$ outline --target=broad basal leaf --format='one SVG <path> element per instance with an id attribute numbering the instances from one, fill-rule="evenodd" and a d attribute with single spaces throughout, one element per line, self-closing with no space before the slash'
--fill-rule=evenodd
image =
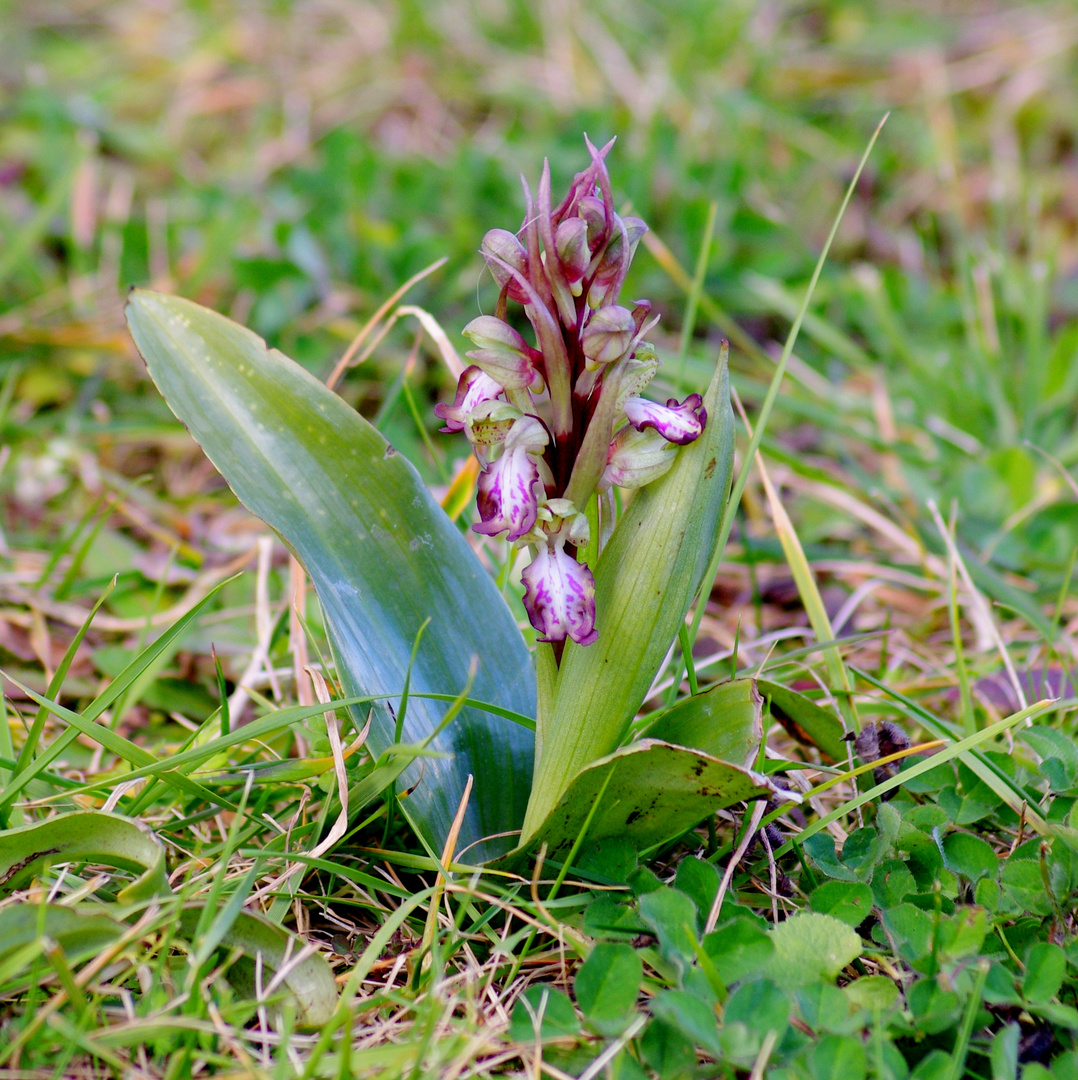
<path id="1" fill-rule="evenodd" d="M 433 500 L 413 467 L 369 424 L 305 370 L 232 321 L 186 300 L 135 290 L 127 308 L 133 336 L 160 391 L 244 504 L 277 531 L 298 555 L 314 582 L 328 625 L 345 694 L 401 692 L 416 635 L 429 617 L 412 675 L 412 690 L 454 694 L 465 684 L 473 655 L 479 658 L 473 697 L 532 716 L 537 692 L 530 657 L 506 605 L 465 540 Z M 427 758 L 406 770 L 401 785 L 417 787 L 400 805 L 429 844 L 440 851 L 470 772 L 476 781 L 458 843 L 461 850 L 485 836 L 520 828 L 533 770 L 531 734 L 509 722 L 468 707 L 429 747 L 450 757 Z M 402 741 L 419 742 L 436 727 L 447 706 L 442 703 L 412 697 L 407 708 Z M 368 744 L 378 754 L 394 743 L 394 718 L 386 707 L 376 707 Z M 495 850 L 488 846 L 469 853 L 479 861 Z"/>
<path id="2" fill-rule="evenodd" d="M 549 859 L 564 859 L 598 799 L 597 808 L 585 833 L 589 841 L 622 836 L 640 850 L 679 836 L 718 809 L 741 801 L 775 794 L 766 776 L 697 751 L 646 738 L 619 750 L 580 771 L 524 849 L 508 857 L 513 860 L 547 842 Z"/>
<path id="3" fill-rule="evenodd" d="M 763 735 L 762 722 L 762 698 L 753 679 L 740 679 L 718 684 L 702 692 L 679 701 L 665 711 L 646 730 L 647 737 L 702 751 L 712 757 L 748 767 L 755 762 Z"/>
<path id="4" fill-rule="evenodd" d="M 138 879 L 119 893 L 120 902 L 133 902 L 170 891 L 166 876 L 164 847 L 148 828 L 129 818 L 103 812 L 87 811 L 67 813 L 37 824 L 0 832 L 0 896 L 19 887 L 49 865 L 78 860 L 108 864 L 139 873 Z"/>

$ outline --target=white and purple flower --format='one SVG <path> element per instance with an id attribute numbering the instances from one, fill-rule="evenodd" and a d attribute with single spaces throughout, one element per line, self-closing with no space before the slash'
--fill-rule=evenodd
<path id="1" fill-rule="evenodd" d="M 475 532 L 492 536 L 508 531 L 507 539 L 512 542 L 520 539 L 535 525 L 538 506 L 540 471 L 535 455 L 541 453 L 549 440 L 545 427 L 535 417 L 523 416 L 512 424 L 502 444 L 502 455 L 479 476 L 477 500 L 481 521 L 472 526 Z"/>
<path id="2" fill-rule="evenodd" d="M 595 595 L 594 578 L 590 569 L 567 553 L 562 542 L 541 545 L 533 561 L 523 570 L 522 579 L 525 585 L 524 604 L 532 624 L 540 632 L 540 641 L 559 642 L 568 637 L 580 645 L 591 645 L 599 635 L 595 627 Z"/>
<path id="3" fill-rule="evenodd" d="M 702 433 L 707 419 L 701 394 L 690 394 L 680 405 L 674 398 L 668 399 L 665 406 L 641 397 L 633 396 L 625 400 L 624 410 L 629 422 L 639 431 L 652 427 L 667 440 L 678 445 L 684 445 L 693 441 Z"/>

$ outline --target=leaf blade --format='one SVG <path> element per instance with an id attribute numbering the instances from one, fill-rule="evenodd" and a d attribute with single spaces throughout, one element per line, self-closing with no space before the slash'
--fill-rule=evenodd
<path id="1" fill-rule="evenodd" d="M 286 540 L 310 573 L 324 611 L 345 695 L 395 693 L 403 686 L 412 644 L 423 620 L 431 618 L 411 679 L 416 692 L 455 692 L 465 682 L 473 654 L 480 659 L 474 688 L 476 697 L 522 714 L 535 712 L 535 682 L 529 654 L 506 605 L 465 540 L 433 500 L 412 466 L 372 427 L 312 375 L 230 320 L 188 301 L 136 289 L 127 307 L 130 330 L 159 389 L 242 501 Z M 467 708 L 430 748 L 451 755 L 409 768 L 404 782 L 420 785 L 401 806 L 432 848 L 441 849 L 469 774 L 498 781 L 478 788 L 469 803 L 460 844 L 520 827 L 531 775 L 532 739 L 516 726 Z M 436 727 L 446 708 L 432 699 L 411 700 L 402 739 L 419 742 Z M 394 721 L 388 708 L 376 708 L 368 741 L 378 754 L 394 742 Z"/>

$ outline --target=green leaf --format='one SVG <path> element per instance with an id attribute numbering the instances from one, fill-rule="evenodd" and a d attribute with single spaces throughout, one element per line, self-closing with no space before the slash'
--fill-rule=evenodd
<path id="1" fill-rule="evenodd" d="M 966 833 L 952 832 L 943 839 L 943 846 L 944 865 L 954 873 L 959 874 L 975 884 L 982 877 L 996 878 L 998 870 L 998 858 L 990 845 L 979 837 Z"/>
<path id="2" fill-rule="evenodd" d="M 677 702 L 646 729 L 645 736 L 677 745 L 702 751 L 715 758 L 750 767 L 755 763 L 762 737 L 762 698 L 753 679 L 740 679 L 718 684 L 703 692 Z"/>
<path id="3" fill-rule="evenodd" d="M 700 998 L 686 991 L 676 990 L 665 990 L 659 992 L 651 1001 L 649 1007 L 652 1014 L 677 1031 L 692 1043 L 716 1057 L 721 1057 L 722 1051 L 719 1042 L 717 1021 L 714 1011 Z"/>
<path id="4" fill-rule="evenodd" d="M 907 1003 L 919 1031 L 930 1035 L 945 1031 L 956 1023 L 961 1013 L 962 1002 L 957 993 L 949 989 L 945 989 L 935 977 L 927 977 L 919 980 L 907 991 Z"/>
<path id="5" fill-rule="evenodd" d="M 345 695 L 401 692 L 413 644 L 423 622 L 430 618 L 412 671 L 411 686 L 415 692 L 455 693 L 466 681 L 473 656 L 479 660 L 474 697 L 529 716 L 535 709 L 535 679 L 530 656 L 504 600 L 463 537 L 431 497 L 415 470 L 377 431 L 309 373 L 235 323 L 187 300 L 136 290 L 126 309 L 132 334 L 163 396 L 246 506 L 280 534 L 304 564 L 313 581 L 325 615 Z M 410 821 L 435 851 L 441 849 L 470 773 L 477 779 L 458 841 L 461 849 L 488 835 L 520 829 L 532 771 L 532 737 L 516 724 L 467 707 L 429 748 L 450 755 L 411 764 L 402 783 L 416 788 L 401 804 Z M 410 698 L 400 741 L 418 744 L 437 727 L 446 707 L 433 699 Z M 394 743 L 395 718 L 384 705 L 375 709 L 368 744 L 377 755 Z M 478 862 L 496 852 L 490 845 L 471 854 Z"/>
<path id="6" fill-rule="evenodd" d="M 874 975 L 859 978 L 842 989 L 854 1007 L 874 1012 L 885 1012 L 898 1004 L 900 996 L 898 988 L 892 979 L 882 975 Z"/>
<path id="7" fill-rule="evenodd" d="M 1046 1004 L 1056 996 L 1062 986 L 1066 970 L 1066 956 L 1059 946 L 1049 942 L 1037 942 L 1030 950 L 1026 959 L 1026 968 L 1022 986 L 1022 994 L 1028 1002 L 1038 1005 Z"/>
<path id="8" fill-rule="evenodd" d="M 556 860 L 563 858 L 577 838 L 600 792 L 604 793 L 586 834 L 589 841 L 622 836 L 640 849 L 674 839 L 722 806 L 773 793 L 769 780 L 761 774 L 711 758 L 706 754 L 646 738 L 619 750 L 578 773 L 528 844 L 511 853 L 506 862 L 513 863 L 544 841 L 548 846 L 548 856 Z"/>
<path id="9" fill-rule="evenodd" d="M 774 953 L 774 945 L 769 934 L 759 928 L 751 919 L 739 917 L 722 925 L 715 931 L 705 937 L 703 945 L 705 951 L 712 961 L 719 975 L 727 986 L 763 969 Z"/>
<path id="10" fill-rule="evenodd" d="M 861 938 L 845 923 L 828 915 L 800 912 L 774 927 L 770 934 L 775 951 L 764 972 L 771 978 L 785 986 L 798 986 L 820 979 L 833 980 L 841 970 L 862 953 Z"/>
<path id="11" fill-rule="evenodd" d="M 228 972 L 229 981 L 252 1000 L 260 987 L 272 986 L 278 978 L 295 1001 L 298 1023 L 306 1027 L 320 1027 L 331 1019 L 337 1006 L 338 994 L 332 969 L 320 954 L 307 952 L 301 939 L 259 914 L 243 909 L 219 942 L 222 948 L 243 950 L 243 960 L 231 966 Z M 190 940 L 197 929 L 202 911 L 202 903 L 184 904 L 179 921 L 181 934 Z"/>
<path id="12" fill-rule="evenodd" d="M 108 946 L 121 938 L 130 928 L 124 923 L 104 914 L 86 914 L 69 907 L 53 904 L 18 903 L 0 910 L 0 968 L 6 967 L 16 954 L 44 936 L 58 943 L 68 963 L 73 965 L 100 953 Z M 14 977 L 18 970 L 6 971 L 6 977 Z M 25 963 L 15 965 L 20 971 L 25 967 Z M 24 956 L 24 962 L 34 957 Z"/>
<path id="13" fill-rule="evenodd" d="M 590 1025 L 603 1035 L 615 1035 L 623 1031 L 632 1016 L 643 975 L 643 964 L 637 952 L 625 943 L 601 943 L 596 945 L 576 975 L 574 987 L 577 1001 Z"/>
<path id="14" fill-rule="evenodd" d="M 666 959 L 679 963 L 683 968 L 692 962 L 696 954 L 696 928 L 698 917 L 697 907 L 690 897 L 675 889 L 666 887 L 646 894 L 639 899 L 638 908 L 640 917 L 658 937 L 661 951 Z"/>
<path id="15" fill-rule="evenodd" d="M 828 914 L 855 928 L 863 922 L 872 908 L 873 898 L 871 889 L 864 883 L 836 881 L 831 881 L 823 884 L 813 891 L 809 899 L 812 910 L 824 914 Z"/>
<path id="16" fill-rule="evenodd" d="M 781 1037 L 789 1024 L 790 1000 L 786 992 L 767 977 L 746 982 L 733 992 L 725 1005 L 723 1017 L 725 1026 L 741 1023 L 761 1037 L 772 1031 Z"/>
<path id="17" fill-rule="evenodd" d="M 862 1041 L 846 1036 L 829 1034 L 823 1036 L 811 1050 L 809 1057 L 811 1071 L 816 1080 L 830 1080 L 840 1077 L 844 1080 L 862 1080 L 867 1074 L 867 1058 Z"/>
<path id="18" fill-rule="evenodd" d="M 697 909 L 696 930 L 701 932 L 707 920 L 719 888 L 720 876 L 713 864 L 694 857 L 689 856 L 682 859 L 675 874 L 674 887 L 692 899 Z"/>
<path id="19" fill-rule="evenodd" d="M 883 912 L 884 925 L 894 941 L 900 955 L 908 961 L 912 962 L 929 954 L 933 930 L 933 920 L 928 914 L 910 903 L 902 903 Z"/>
<path id="20" fill-rule="evenodd" d="M 0 832 L 0 895 L 18 888 L 46 867 L 55 863 L 84 860 L 108 864 L 139 873 L 137 880 L 120 891 L 118 897 L 121 903 L 131 903 L 170 891 L 166 876 L 164 847 L 149 828 L 134 820 L 110 813 L 88 811 L 66 813 L 40 823 Z"/>
<path id="21" fill-rule="evenodd" d="M 572 1004 L 566 995 L 555 987 L 543 984 L 533 984 L 523 992 L 513 1008 L 508 1035 L 512 1042 L 535 1044 L 537 1033 L 542 1042 L 574 1036 L 580 1032 L 580 1023 Z"/>
<path id="22" fill-rule="evenodd" d="M 1000 1030 L 991 1041 L 990 1059 L 992 1080 L 1017 1080 L 1019 1044 L 1021 1032 L 1017 1022 L 1012 1021 Z"/>
<path id="23" fill-rule="evenodd" d="M 847 746 L 843 739 L 844 729 L 841 720 L 833 713 L 817 704 L 803 694 L 767 680 L 756 680 L 761 694 L 770 701 L 770 713 L 790 735 L 802 742 L 814 745 L 824 753 L 831 761 L 845 763 L 848 758 Z"/>
<path id="24" fill-rule="evenodd" d="M 1052 903 L 1046 892 L 1039 862 L 1031 859 L 1019 859 L 1006 860 L 1001 868 L 1000 880 L 1004 896 L 1020 910 L 1034 915 L 1047 916 L 1052 913 Z"/>
<path id="25" fill-rule="evenodd" d="M 733 422 L 726 365 L 722 359 L 704 399 L 709 419 L 703 435 L 678 451 L 678 459 L 667 475 L 639 490 L 620 520 L 595 570 L 596 643 L 585 647 L 569 641 L 562 657 L 551 715 L 538 717 L 540 754 L 523 833 L 525 843 L 537 834 L 579 772 L 616 749 L 639 708 L 676 635 L 710 562 L 729 488 L 733 453 Z"/>

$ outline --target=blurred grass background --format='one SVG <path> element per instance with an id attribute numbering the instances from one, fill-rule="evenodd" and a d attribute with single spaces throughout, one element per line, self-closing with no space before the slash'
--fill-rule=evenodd
<path id="1" fill-rule="evenodd" d="M 203 567 L 227 562 L 244 543 L 214 475 L 155 394 L 122 326 L 123 294 L 130 284 L 174 291 L 232 315 L 323 377 L 376 306 L 408 277 L 444 255 L 449 262 L 409 294 L 455 335 L 494 296 L 475 251 L 486 228 L 520 224 L 520 172 L 533 180 L 547 155 L 560 188 L 585 161 L 581 135 L 619 138 L 610 160 L 617 200 L 650 222 L 652 249 L 640 249 L 626 295 L 650 297 L 664 316 L 659 344 L 673 357 L 686 303 L 671 262 L 692 271 L 712 202 L 717 211 L 702 308 L 691 335 L 685 381 L 701 382 L 723 335 L 734 340 L 735 383 L 750 409 L 757 403 L 854 164 L 884 112 L 892 113 L 837 239 L 765 446 L 789 485 L 788 502 L 809 555 L 897 559 L 866 527 L 865 507 L 883 516 L 919 552 L 943 551 L 925 500 L 951 514 L 978 585 L 1046 634 L 1045 610 L 1067 587 L 1078 526 L 1075 492 L 1078 311 L 1077 18 L 1070 5 L 979 3 L 712 2 L 447 0 L 443 3 L 71 1 L 0 6 L 0 493 L 9 584 L 41 584 L 58 564 L 67 568 L 57 600 L 91 594 L 121 565 L 125 576 L 108 605 L 119 618 L 145 614 Z M 435 351 L 403 323 L 342 388 L 435 482 L 447 465 L 433 461 L 397 388 L 405 372 L 431 432 L 430 404 L 452 392 Z M 31 626 L 3 646 L 28 660 L 35 650 Z M 764 521 L 752 558 L 781 560 Z M 744 515 L 767 517 L 750 486 Z M 857 502 L 861 519 L 836 503 L 836 489 Z M 464 449 L 438 440 L 437 453 L 459 458 Z M 825 480 L 831 501 L 803 493 Z"/>

